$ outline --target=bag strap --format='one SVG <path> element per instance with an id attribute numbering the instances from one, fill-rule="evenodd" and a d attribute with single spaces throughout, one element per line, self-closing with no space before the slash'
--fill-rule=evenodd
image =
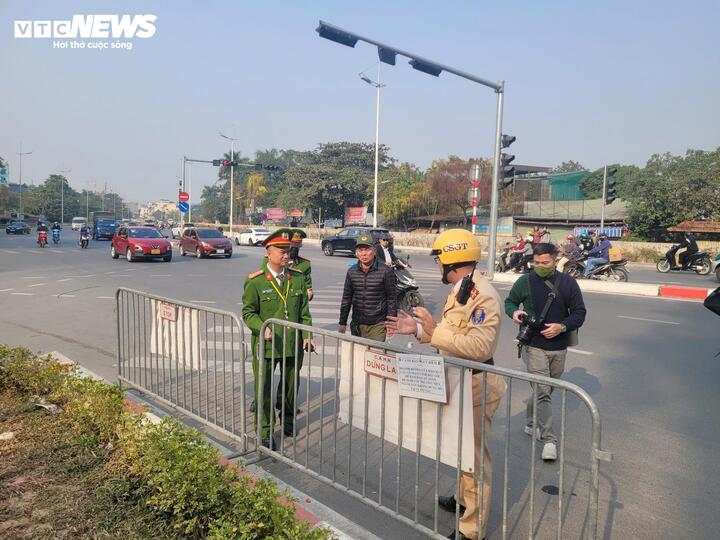
<path id="1" fill-rule="evenodd" d="M 559 280 L 559 275 L 556 275 L 552 286 L 548 284 L 547 280 L 543 280 L 546 286 L 551 289 L 551 291 L 540 314 L 540 320 L 544 320 L 554 299 L 556 298 L 558 290 Z"/>

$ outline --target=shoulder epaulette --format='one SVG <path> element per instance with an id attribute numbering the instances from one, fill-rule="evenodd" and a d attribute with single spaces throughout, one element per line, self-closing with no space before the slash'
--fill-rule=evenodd
<path id="1" fill-rule="evenodd" d="M 258 270 L 258 271 L 251 273 L 248 275 L 248 279 L 252 279 L 256 277 L 265 273 L 265 271 L 263 270 Z"/>
<path id="2" fill-rule="evenodd" d="M 297 269 L 293 267 L 288 267 L 288 270 L 294 272 L 302 274 L 303 273 L 302 270 Z"/>

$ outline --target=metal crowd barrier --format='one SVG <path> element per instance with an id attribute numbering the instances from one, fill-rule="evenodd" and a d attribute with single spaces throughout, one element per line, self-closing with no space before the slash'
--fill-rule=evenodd
<path id="1" fill-rule="evenodd" d="M 130 289 L 120 288 L 116 293 L 118 379 L 121 385 L 138 390 L 198 421 L 219 430 L 239 442 L 243 451 L 248 450 L 248 434 L 252 433 L 252 416 L 247 412 L 252 394 L 251 357 L 249 346 L 249 335 L 237 315 L 226 311 L 200 306 Z"/>
<path id="2" fill-rule="evenodd" d="M 483 388 L 481 418 L 486 417 L 488 374 L 496 374 L 507 382 L 501 492 L 501 535 L 503 539 L 521 536 L 509 522 L 509 496 L 511 457 L 522 451 L 517 449 L 511 454 L 511 407 L 514 382 L 528 382 L 526 389 L 534 401 L 533 425 L 537 425 L 537 393 L 529 390 L 534 385 L 547 385 L 561 391 L 561 412 L 558 442 L 559 447 L 556 526 L 551 535 L 557 538 L 597 538 L 599 506 L 599 461 L 611 461 L 611 454 L 601 450 L 601 426 L 599 412 L 591 397 L 581 388 L 569 382 L 451 357 L 443 357 L 449 386 L 454 385 L 457 394 L 453 415 L 442 410 L 453 407 L 398 395 L 390 378 L 373 376 L 362 367 L 366 359 L 415 352 L 388 344 L 271 318 L 262 326 L 261 335 L 270 327 L 272 348 L 270 361 L 275 364 L 276 340 L 282 340 L 282 355 L 298 367 L 298 354 L 302 348 L 302 331 L 310 332 L 318 346 L 315 354 L 304 353 L 299 396 L 290 420 L 281 409 L 277 420 L 270 414 L 270 431 L 275 434 L 276 448 L 271 448 L 268 441 L 257 447 L 257 453 L 279 460 L 320 480 L 434 538 L 446 538 L 439 530 L 441 518 L 437 496 L 454 494 L 458 502 L 461 471 L 468 468 L 466 449 L 473 446 L 464 441 L 468 427 L 472 428 L 472 414 L 466 414 L 467 406 L 472 407 L 472 377 L 480 377 Z M 585 457 L 589 476 L 587 506 L 582 509 L 581 530 L 566 531 L 564 527 L 570 501 L 578 493 L 565 488 L 568 393 L 577 397 L 586 407 L 590 417 L 590 431 L 588 445 L 572 453 Z M 522 515 L 528 526 L 528 538 L 549 537 L 547 530 L 538 532 L 548 509 L 541 509 L 541 520 L 535 521 L 537 442 L 534 435 L 529 445 L 525 437 L 521 444 L 529 448 L 529 488 Z M 473 472 L 479 499 L 478 508 L 483 507 L 484 452 L 480 452 L 480 465 Z M 284 402 L 285 371 L 271 371 L 270 390 L 279 391 Z M 263 402 L 264 358 L 259 373 L 259 403 Z M 295 351 L 287 351 L 285 343 L 289 332 L 295 332 Z M 573 485 L 581 484 L 582 465 L 574 463 L 575 475 Z M 291 424 L 295 436 L 286 436 L 283 429 L 286 423 Z M 455 531 L 459 531 L 459 503 L 453 520 Z M 365 381 L 359 396 L 355 388 L 358 376 Z M 480 448 L 488 434 L 481 421 Z M 380 412 L 380 418 L 370 423 L 371 411 Z M 482 514 L 479 510 L 476 527 L 482 531 Z M 261 412 L 258 407 L 257 422 L 261 422 Z M 358 358 L 358 352 L 364 352 L 366 357 Z M 372 390 L 372 379 L 379 379 Z M 523 427 L 525 413 L 521 410 Z"/>
<path id="3" fill-rule="evenodd" d="M 601 427 L 598 409 L 586 391 L 570 382 L 444 356 L 448 401 L 446 405 L 399 395 L 397 385 L 389 371 L 392 358 L 412 350 L 331 331 L 273 319 L 266 321 L 261 332 L 272 328 L 270 361 L 274 363 L 277 340 L 282 340 L 277 348 L 300 375 L 290 419 L 281 406 L 278 417 L 269 413 L 270 428 L 278 447 L 262 446 L 254 425 L 262 420 L 263 406 L 251 412 L 255 396 L 249 333 L 236 314 L 123 288 L 116 292 L 118 378 L 122 386 L 136 389 L 204 424 L 211 426 L 239 442 L 242 450 L 254 459 L 273 457 L 435 538 L 444 538 L 440 530 L 458 529 L 460 515 L 442 512 L 437 503 L 437 495 L 458 495 L 462 470 L 473 475 L 482 509 L 485 452 L 480 452 L 479 465 L 468 437 L 473 438 L 472 381 L 482 386 L 484 398 L 478 410 L 485 417 L 489 374 L 501 377 L 506 382 L 504 431 L 496 423 L 488 434 L 485 421 L 480 423 L 480 442 L 489 441 L 496 466 L 491 512 L 503 539 L 519 537 L 526 526 L 529 538 L 598 538 L 600 460 L 610 460 L 610 454 L 601 450 Z M 535 436 L 530 443 L 522 433 L 525 416 L 524 406 L 511 427 L 513 398 L 518 382 L 551 386 L 561 392 L 557 469 L 535 470 L 539 458 Z M 550 520 L 548 498 L 536 508 L 536 487 L 542 476 L 556 473 L 557 518 Z M 271 371 L 269 408 L 274 411 L 277 398 L 285 402 L 285 370 Z M 585 405 L 590 419 L 567 437 L 567 412 L 569 406 Z M 312 333 L 318 351 L 301 351 L 303 331 Z M 264 357 L 259 368 L 257 405 L 264 403 Z M 286 344 L 290 332 L 296 333 L 295 348 L 288 352 Z M 523 383 L 521 390 L 534 397 L 529 385 Z M 482 513 L 478 512 L 477 529 L 482 530 Z M 293 430 L 289 437 L 284 434 L 285 425 Z M 504 410 L 501 402 L 495 418 Z"/>

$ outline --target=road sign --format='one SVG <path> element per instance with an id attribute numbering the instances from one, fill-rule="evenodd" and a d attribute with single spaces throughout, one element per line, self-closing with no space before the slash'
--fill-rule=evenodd
<path id="1" fill-rule="evenodd" d="M 187 202 L 179 202 L 177 206 L 178 209 L 183 213 L 187 213 L 189 210 L 189 203 Z"/>
<path id="2" fill-rule="evenodd" d="M 180 202 L 188 202 L 190 197 L 188 192 L 181 191 L 178 197 Z"/>

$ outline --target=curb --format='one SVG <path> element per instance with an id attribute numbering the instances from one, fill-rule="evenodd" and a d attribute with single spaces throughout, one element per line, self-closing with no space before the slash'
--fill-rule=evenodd
<path id="1" fill-rule="evenodd" d="M 662 285 L 638 283 L 611 283 L 600 281 L 579 279 L 577 283 L 582 291 L 591 292 L 649 297 L 656 297 L 686 299 L 703 301 L 715 288 L 702 288 L 685 286 Z M 522 274 L 495 273 L 492 282 L 498 283 L 513 284 Z"/>
<path id="2" fill-rule="evenodd" d="M 335 522 L 342 522 L 343 529 L 348 529 L 358 534 L 359 526 L 340 515 L 331 509 L 314 500 L 306 494 L 288 485 L 278 478 L 254 465 L 247 466 L 243 471 L 238 465 L 223 455 L 219 455 L 218 461 L 222 464 L 232 468 L 237 475 L 256 480 L 261 476 L 272 480 L 277 486 L 279 491 L 289 491 L 297 500 L 291 503 L 283 494 L 277 499 L 283 504 L 293 504 L 298 520 L 308 522 L 311 529 L 319 527 L 329 529 L 333 537 L 339 540 L 350 540 L 354 537 L 349 535 L 327 521 L 328 518 Z M 58 351 L 51 351 L 42 356 L 49 355 L 56 359 L 63 365 L 76 365 L 82 376 L 107 383 L 112 384 L 104 378 L 70 359 Z M 144 415 L 150 423 L 157 424 L 161 422 L 161 418 L 157 415 L 144 409 L 142 405 L 126 397 L 125 402 L 126 407 L 136 413 Z M 326 519 L 322 519 L 304 506 L 301 501 L 316 508 Z M 362 530 L 363 537 L 370 539 L 379 539 L 367 531 Z M 215 447 L 226 448 L 205 436 L 206 440 Z M 227 448 L 228 454 L 232 453 Z"/>

